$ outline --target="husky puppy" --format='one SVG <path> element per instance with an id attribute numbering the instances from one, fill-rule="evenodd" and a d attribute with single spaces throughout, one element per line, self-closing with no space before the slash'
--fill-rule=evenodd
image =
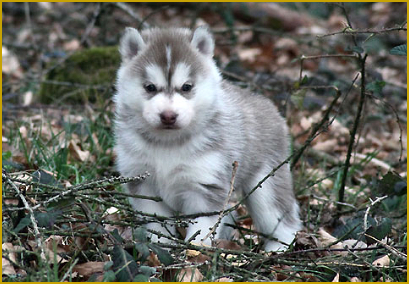
<path id="1" fill-rule="evenodd" d="M 172 217 L 175 213 L 190 214 L 218 211 L 222 210 L 229 192 L 233 161 L 238 161 L 239 165 L 235 179 L 235 190 L 243 194 L 247 193 L 266 175 L 289 155 L 289 138 L 286 123 L 270 100 L 260 95 L 252 94 L 223 80 L 212 58 L 215 45 L 213 38 L 206 27 L 199 27 L 195 31 L 179 28 L 162 29 L 154 28 L 139 33 L 136 29 L 127 28 L 119 44 L 122 62 L 117 74 L 117 92 L 114 97 L 116 108 L 115 130 L 116 138 L 117 165 L 121 174 L 130 178 L 148 170 L 152 177 L 137 186 L 128 183 L 127 189 L 131 193 L 162 197 L 163 202 L 138 199 L 131 200 L 134 210 Z M 272 238 L 265 238 L 265 251 L 275 251 L 285 249 L 300 228 L 299 209 L 294 196 L 290 170 L 287 164 L 282 167 L 246 200 L 246 206 L 258 231 Z M 200 230 L 195 241 L 200 243 L 217 221 L 218 215 L 206 217 L 198 217 L 187 229 L 186 241 Z M 175 228 L 171 226 L 164 227 L 157 223 L 150 223 L 146 227 L 167 234 L 175 234 Z M 208 237 L 202 243 L 210 245 L 211 241 Z M 167 239 L 153 236 L 155 240 L 166 241 Z M 218 229 L 216 238 L 221 236 L 223 231 Z"/>

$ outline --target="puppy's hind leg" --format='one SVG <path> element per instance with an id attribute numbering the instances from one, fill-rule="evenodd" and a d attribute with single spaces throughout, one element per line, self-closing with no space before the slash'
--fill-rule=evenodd
<path id="1" fill-rule="evenodd" d="M 263 183 L 262 187 L 254 191 L 249 197 L 246 202 L 247 207 L 256 229 L 262 233 L 278 240 L 278 241 L 267 239 L 265 241 L 265 251 L 280 251 L 285 250 L 294 239 L 296 232 L 301 229 L 301 225 L 298 214 L 298 207 L 292 191 L 291 180 L 280 180 L 280 176 L 274 176 Z"/>

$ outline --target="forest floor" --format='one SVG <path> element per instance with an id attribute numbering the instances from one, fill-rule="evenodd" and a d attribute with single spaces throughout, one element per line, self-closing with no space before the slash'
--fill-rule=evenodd
<path id="1" fill-rule="evenodd" d="M 317 3 L 61 3 L 3 3 L 2 33 L 2 261 L 3 281 L 335 281 L 407 281 L 407 112 L 406 3 L 381 3 L 333 4 Z M 117 45 L 125 27 L 192 27 L 208 24 L 216 40 L 215 59 L 224 77 L 236 84 L 271 98 L 288 121 L 292 138 L 294 190 L 301 209 L 300 215 L 304 226 L 286 253 L 264 253 L 261 241 L 244 206 L 238 205 L 239 216 L 233 240 L 214 240 L 214 247 L 201 247 L 175 238 L 172 244 L 152 243 L 142 225 L 151 217 L 132 211 L 122 187 L 129 180 L 119 177 L 115 167 L 114 137 L 112 132 L 114 83 L 118 60 Z M 78 52 L 87 55 L 79 76 L 57 77 Z M 189 219 L 180 216 L 156 222 L 175 222 L 179 224 L 181 237 Z M 133 182 L 142 182 L 147 177 L 142 173 Z M 237 206 L 237 200 L 232 199 L 229 206 Z"/>

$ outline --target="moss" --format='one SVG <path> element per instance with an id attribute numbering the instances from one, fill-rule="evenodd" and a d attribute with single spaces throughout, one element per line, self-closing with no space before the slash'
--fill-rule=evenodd
<path id="1" fill-rule="evenodd" d="M 40 85 L 39 98 L 42 103 L 78 103 L 86 101 L 93 102 L 104 101 L 112 96 L 112 86 L 115 81 L 116 72 L 120 64 L 120 56 L 116 45 L 111 47 L 96 47 L 76 52 L 47 74 L 45 81 Z M 57 63 L 53 62 L 50 67 Z"/>

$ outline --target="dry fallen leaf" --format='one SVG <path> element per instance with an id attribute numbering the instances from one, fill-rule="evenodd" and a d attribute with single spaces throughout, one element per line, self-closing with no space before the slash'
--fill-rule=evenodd
<path id="1" fill-rule="evenodd" d="M 301 278 L 303 282 L 319 282 L 319 278 L 312 274 L 306 272 L 300 271 L 295 275 L 297 275 L 298 274 L 300 278 Z"/>
<path id="2" fill-rule="evenodd" d="M 333 282 L 339 282 L 340 275 L 338 274 L 340 273 L 337 273 L 332 281 Z"/>
<path id="3" fill-rule="evenodd" d="M 384 256 L 379 258 L 375 260 L 372 264 L 373 265 L 379 267 L 389 267 L 390 263 L 390 259 L 388 255 L 386 255 Z"/>
<path id="4" fill-rule="evenodd" d="M 349 137 L 350 133 L 348 128 L 343 125 L 339 120 L 335 119 L 332 123 L 329 128 L 330 133 L 332 134 L 336 137 Z"/>
<path id="5" fill-rule="evenodd" d="M 186 256 L 189 257 L 195 257 L 201 254 L 201 252 L 199 251 L 188 249 L 186 251 Z"/>
<path id="6" fill-rule="evenodd" d="M 78 264 L 73 267 L 72 271 L 74 272 L 78 272 L 78 273 L 80 276 L 89 277 L 94 274 L 99 272 L 103 272 L 104 270 L 104 268 L 105 262 L 85 262 L 87 263 Z"/>
<path id="7" fill-rule="evenodd" d="M 338 240 L 338 239 L 333 236 L 327 232 L 326 232 L 324 228 L 320 228 L 318 232 L 318 237 L 321 242 L 323 246 L 326 246 Z"/>
<path id="8" fill-rule="evenodd" d="M 112 221 L 116 221 L 120 219 L 118 214 L 114 214 L 120 211 L 119 210 L 119 209 L 115 207 L 108 207 L 110 208 L 106 209 L 102 216 L 108 220 Z"/>
<path id="9" fill-rule="evenodd" d="M 70 251 L 70 246 L 65 244 L 64 243 L 64 237 L 60 236 L 53 235 L 49 237 L 44 241 L 45 247 L 44 249 L 46 254 L 48 255 L 49 259 L 54 259 L 54 256 L 56 252 L 56 259 L 58 263 L 64 263 L 69 261 L 67 260 L 62 258 L 58 253 L 66 253 Z"/>
<path id="10" fill-rule="evenodd" d="M 81 44 L 80 44 L 79 40 L 75 39 L 73 39 L 69 41 L 64 43 L 63 46 L 65 50 L 70 51 L 75 51 L 80 48 Z"/>
<path id="11" fill-rule="evenodd" d="M 312 124 L 312 120 L 311 118 L 303 117 L 302 117 L 300 121 L 300 126 L 301 126 L 303 130 L 307 130 L 311 128 Z"/>
<path id="12" fill-rule="evenodd" d="M 217 247 L 218 248 L 234 250 L 240 250 L 243 248 L 235 242 L 229 240 L 221 239 L 217 239 L 213 241 L 213 245 Z"/>
<path id="13" fill-rule="evenodd" d="M 323 245 L 323 246 L 327 246 L 335 242 L 330 248 L 334 249 L 355 248 L 366 248 L 367 244 L 361 241 L 358 241 L 354 239 L 350 239 L 342 241 L 341 242 L 336 242 L 338 240 L 338 239 L 334 237 L 323 229 L 324 228 L 320 228 L 318 232 L 319 234 L 319 238 Z M 338 254 L 345 255 L 349 253 L 348 251 L 335 251 L 334 254 Z"/>
<path id="14" fill-rule="evenodd" d="M 28 273 L 24 270 L 24 266 L 23 268 L 17 268 L 17 270 L 14 269 L 14 268 L 8 259 L 12 262 L 16 263 L 20 263 L 17 257 L 18 252 L 25 250 L 20 246 L 16 245 L 14 245 L 11 243 L 4 243 L 2 246 L 3 254 L 8 256 L 7 257 L 9 259 L 2 258 L 2 271 L 3 275 L 11 275 L 18 274 L 24 277 Z"/>
<path id="15" fill-rule="evenodd" d="M 23 94 L 23 106 L 27 106 L 31 105 L 31 104 L 33 101 L 33 93 L 32 91 L 28 91 L 24 93 Z"/>
<path id="16" fill-rule="evenodd" d="M 227 277 L 224 277 L 220 278 L 214 281 L 217 282 L 233 282 L 233 279 Z"/>
<path id="17" fill-rule="evenodd" d="M 343 247 L 352 248 L 367 248 L 367 244 L 361 241 L 358 241 L 353 239 L 343 240 L 342 243 Z"/>
<path id="18" fill-rule="evenodd" d="M 15 269 L 14 268 L 10 262 L 10 261 L 5 258 L 2 258 L 2 274 L 5 275 L 15 275 L 16 273 Z"/>
<path id="19" fill-rule="evenodd" d="M 3 254 L 9 258 L 12 262 L 17 263 L 16 250 L 16 249 L 12 243 L 6 242 L 8 243 L 3 243 L 2 246 Z M 2 258 L 2 271 L 3 275 L 12 275 L 16 274 L 16 272 L 13 266 L 9 260 L 5 258 Z"/>
<path id="20" fill-rule="evenodd" d="M 8 50 L 5 46 L 2 46 L 2 73 L 15 76 L 19 78 L 20 77 L 22 77 L 22 70 L 18 59 L 16 55 Z"/>
<path id="21" fill-rule="evenodd" d="M 246 49 L 241 49 L 238 53 L 240 60 L 245 61 L 254 62 L 257 58 L 262 52 L 259 48 L 248 48 Z"/>
<path id="22" fill-rule="evenodd" d="M 91 136 L 96 147 L 99 152 L 102 152 L 103 150 L 99 142 L 96 132 L 93 132 Z"/>
<path id="23" fill-rule="evenodd" d="M 180 282 L 200 282 L 203 278 L 203 276 L 201 272 L 196 268 L 192 268 L 188 267 L 190 268 L 185 268 L 181 269 L 177 276 L 177 281 Z"/>
<path id="24" fill-rule="evenodd" d="M 328 140 L 316 143 L 313 147 L 315 150 L 326 152 L 330 152 L 333 151 L 335 147 L 338 143 L 337 139 L 330 139 Z"/>
<path id="25" fill-rule="evenodd" d="M 3 197 L 3 203 L 7 205 L 12 205 L 17 206 L 19 203 L 19 199 L 4 199 Z"/>
<path id="26" fill-rule="evenodd" d="M 161 263 L 158 257 L 155 253 L 151 252 L 150 253 L 150 254 L 147 258 L 148 265 L 152 267 L 154 267 L 161 266 Z"/>
<path id="27" fill-rule="evenodd" d="M 89 151 L 84 151 L 80 149 L 80 148 L 75 142 L 71 141 L 70 142 L 68 147 L 69 149 L 71 154 L 74 158 L 75 159 L 80 161 L 83 162 L 87 161 L 90 157 L 91 155 Z"/>
<path id="28" fill-rule="evenodd" d="M 271 267 L 271 274 L 275 277 L 277 281 L 283 281 L 288 279 L 291 277 L 286 271 L 292 270 L 290 266 L 281 264 L 282 265 L 276 265 Z"/>
<path id="29" fill-rule="evenodd" d="M 305 248 L 314 248 L 323 246 L 321 244 L 321 243 L 315 236 L 304 231 L 300 231 L 298 232 L 297 232 L 295 240 L 296 240 L 296 244 L 301 246 Z"/>
<path id="30" fill-rule="evenodd" d="M 8 255 L 7 255 L 9 259 L 13 262 L 17 263 L 17 260 L 16 251 L 21 249 L 21 247 L 19 246 L 15 246 L 11 243 L 9 242 L 7 242 L 2 244 L 2 250 L 7 251 Z"/>
<path id="31" fill-rule="evenodd" d="M 186 252 L 187 259 L 192 263 L 203 263 L 211 259 L 211 257 L 207 255 L 202 254 L 200 251 L 193 250 L 191 249 L 187 249 Z M 198 245 L 197 243 L 191 242 L 191 244 Z"/>
<path id="32" fill-rule="evenodd" d="M 186 252 L 186 256 L 191 257 L 196 257 L 202 253 L 199 251 L 194 250 L 190 249 L 187 249 Z M 192 241 L 193 242 L 189 242 L 193 245 L 198 246 L 210 247 L 210 246 L 205 244 L 201 242 L 200 243 Z"/>

